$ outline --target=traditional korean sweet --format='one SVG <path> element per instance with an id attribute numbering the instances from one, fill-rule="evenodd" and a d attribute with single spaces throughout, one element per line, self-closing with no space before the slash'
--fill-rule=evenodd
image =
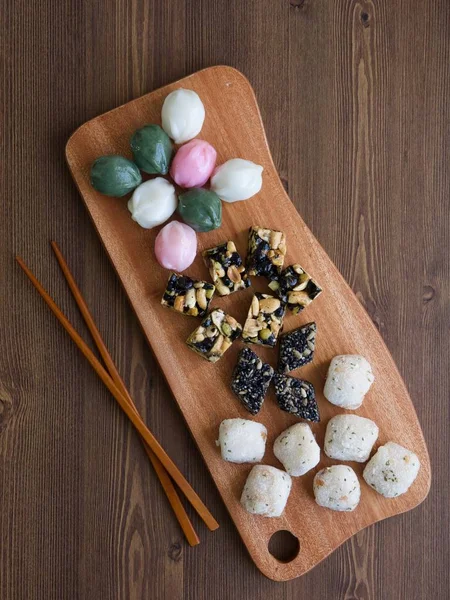
<path id="1" fill-rule="evenodd" d="M 169 171 L 169 167 L 173 152 L 172 142 L 164 130 L 159 126 L 155 124 L 149 124 L 137 130 L 133 135 L 130 142 L 131 148 L 133 153 L 134 161 L 139 168 L 146 173 L 151 174 L 159 174 L 166 175 Z"/>
<path id="2" fill-rule="evenodd" d="M 300 418 L 313 422 L 320 422 L 319 412 L 313 385 L 308 381 L 276 373 L 273 378 L 277 402 L 280 408 L 285 411 L 295 415 Z"/>
<path id="3" fill-rule="evenodd" d="M 271 280 L 277 279 L 281 273 L 282 268 L 286 251 L 286 240 L 283 232 L 277 231 L 256 226 L 252 226 L 249 231 L 247 262 L 247 268 L 249 276 L 264 276 Z"/>
<path id="4" fill-rule="evenodd" d="M 164 306 L 171 308 L 177 312 L 191 316 L 198 317 L 204 317 L 207 311 L 216 287 L 212 284 L 204 281 L 194 280 L 188 277 L 172 272 L 169 277 L 166 288 L 161 303 Z"/>
<path id="5" fill-rule="evenodd" d="M 222 207 L 221 200 L 213 191 L 202 188 L 195 188 L 183 193 L 179 197 L 178 212 L 185 223 L 192 227 L 196 232 L 205 232 L 213 230 L 221 226 L 222 220 Z"/>
<path id="6" fill-rule="evenodd" d="M 204 319 L 199 327 L 194 330 L 187 340 L 187 345 L 195 352 L 210 362 L 217 362 L 240 335 L 242 330 L 241 325 L 232 317 L 220 309 L 213 309 Z"/>
<path id="7" fill-rule="evenodd" d="M 251 414 L 256 415 L 261 409 L 266 394 L 274 373 L 273 369 L 270 365 L 265 363 L 250 348 L 246 347 L 240 351 L 232 376 L 231 387 L 233 392 Z"/>
<path id="8" fill-rule="evenodd" d="M 250 284 L 242 259 L 236 248 L 234 242 L 230 240 L 210 249 L 204 251 L 202 255 L 206 266 L 209 270 L 212 279 L 216 286 L 217 293 L 222 296 L 227 295 L 238 290 L 247 288 Z"/>
<path id="9" fill-rule="evenodd" d="M 97 158 L 91 167 L 90 176 L 91 185 L 99 192 L 107 196 L 122 197 L 135 189 L 141 183 L 142 178 L 138 168 L 133 162 L 119 155 L 108 155 Z"/>
<path id="10" fill-rule="evenodd" d="M 245 342 L 274 347 L 276 344 L 278 336 L 282 328 L 285 311 L 285 307 L 279 298 L 266 294 L 256 292 L 252 300 L 244 327 L 242 337 Z"/>
<path id="11" fill-rule="evenodd" d="M 177 199 L 174 186 L 168 181 L 161 177 L 156 177 L 141 184 L 135 189 L 131 198 L 128 203 L 128 208 L 131 214 L 132 219 L 138 223 L 143 228 L 150 229 L 163 223 L 175 212 L 177 205 Z"/>
<path id="12" fill-rule="evenodd" d="M 296 329 L 282 335 L 280 339 L 280 347 L 278 365 L 278 371 L 282 373 L 286 373 L 305 365 L 312 361 L 314 355 L 317 327 L 315 322 L 311 322 Z"/>
<path id="13" fill-rule="evenodd" d="M 205 110 L 202 101 L 195 91 L 179 88 L 168 95 L 164 101 L 161 114 L 162 120 L 162 126 L 165 132 L 174 140 L 176 144 L 181 144 L 190 140 L 198 135 L 202 128 L 205 117 Z"/>
<path id="14" fill-rule="evenodd" d="M 237 158 L 229 160 L 215 169 L 211 178 L 211 188 L 217 193 L 220 198 L 226 202 L 232 202 L 246 200 L 258 193 L 262 186 L 262 177 L 263 167 L 248 160 Z"/>
<path id="15" fill-rule="evenodd" d="M 155 255 L 160 265 L 165 268 L 177 272 L 183 271 L 189 267 L 195 259 L 197 247 L 197 239 L 195 231 L 187 225 L 176 221 L 172 221 L 163 227 L 155 239 Z"/>
<path id="16" fill-rule="evenodd" d="M 213 146 L 204 140 L 194 139 L 183 145 L 177 150 L 170 169 L 170 174 L 173 179 L 180 187 L 187 188 L 201 187 L 208 181 L 214 169 L 216 161 L 217 153 Z"/>

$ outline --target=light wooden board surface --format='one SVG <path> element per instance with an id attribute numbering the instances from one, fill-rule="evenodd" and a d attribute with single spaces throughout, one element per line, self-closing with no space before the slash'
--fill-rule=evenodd
<path id="1" fill-rule="evenodd" d="M 254 94 L 247 80 L 237 71 L 228 67 L 212 67 L 146 95 L 86 123 L 73 134 L 67 145 L 67 161 L 95 225 L 158 361 L 225 503 L 254 562 L 265 575 L 276 580 L 291 579 L 308 571 L 353 534 L 372 523 L 415 507 L 426 497 L 430 484 L 430 466 L 427 450 L 414 409 L 402 380 L 379 334 L 357 299 L 296 211 L 284 190 L 272 161 Z M 159 123 L 161 106 L 165 96 L 176 87 L 195 89 L 204 101 L 207 116 L 200 137 L 216 146 L 219 163 L 233 157 L 247 158 L 264 166 L 263 190 L 249 201 L 224 206 L 222 228 L 199 236 L 199 252 L 226 239 L 234 239 L 240 251 L 245 254 L 248 226 L 256 224 L 285 231 L 287 238 L 286 264 L 298 262 L 314 275 L 325 291 L 302 315 L 287 314 L 285 332 L 311 320 L 317 321 L 318 335 L 314 362 L 293 374 L 311 380 L 316 387 L 322 422 L 311 425 L 321 446 L 327 420 L 341 411 L 323 399 L 322 390 L 329 361 L 335 354 L 362 353 L 372 365 L 376 380 L 358 414 L 372 418 L 380 427 L 379 445 L 393 439 L 419 454 L 422 465 L 418 478 L 407 494 L 392 500 L 384 499 L 362 482 L 362 500 L 354 513 L 340 514 L 317 507 L 312 496 L 312 479 L 318 469 L 334 462 L 323 456 L 318 468 L 295 481 L 285 513 L 279 519 L 266 519 L 249 515 L 239 505 L 240 492 L 251 466 L 230 464 L 222 461 L 214 442 L 222 419 L 235 416 L 251 418 L 229 391 L 229 379 L 242 342 L 237 342 L 217 364 L 211 365 L 194 355 L 183 342 L 197 324 L 198 320 L 176 315 L 159 305 L 168 274 L 154 260 L 153 245 L 158 230 L 145 231 L 131 220 L 124 199 L 111 199 L 96 193 L 89 184 L 89 168 L 94 159 L 102 154 L 119 153 L 130 157 L 129 139 L 134 130 L 146 123 Z M 296 422 L 296 418 L 279 411 L 271 392 L 256 420 L 265 424 L 269 431 L 265 462 L 278 466 L 271 449 L 273 440 L 284 428 Z M 290 563 L 280 563 L 268 551 L 268 540 L 277 530 L 289 530 L 300 539 L 300 553 Z M 252 293 L 252 288 L 215 301 L 212 306 L 221 306 L 243 324 Z M 208 277 L 199 255 L 187 273 L 194 277 Z M 276 361 L 276 350 L 257 351 L 273 365 Z M 265 282 L 256 280 L 254 289 L 265 290 Z M 360 475 L 363 465 L 352 465 Z"/>

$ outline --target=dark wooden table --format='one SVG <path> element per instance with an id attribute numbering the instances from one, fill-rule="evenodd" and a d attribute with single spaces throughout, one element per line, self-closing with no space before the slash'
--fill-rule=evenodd
<path id="1" fill-rule="evenodd" d="M 450 2 L 417 2 L 394 0 L 150 1 L 2 0 L 1 5 L 1 189 L 0 434 L 0 596 L 1 600 L 216 599 L 445 599 L 449 597 L 449 485 L 450 153 Z M 411 392 L 431 452 L 434 480 L 429 497 L 417 510 L 366 529 L 303 578 L 281 585 L 265 579 L 251 563 L 152 357 L 68 173 L 63 148 L 71 132 L 85 120 L 204 66 L 227 63 L 246 73 L 256 90 L 274 159 L 282 179 L 302 216 L 350 283 L 384 337 Z M 13 261 L 14 253 L 21 253 L 83 333 L 87 335 L 47 243 L 53 238 L 59 241 L 142 413 L 168 451 L 220 521 L 222 527 L 212 535 L 192 515 L 203 542 L 193 550 L 186 545 L 135 433 Z"/>

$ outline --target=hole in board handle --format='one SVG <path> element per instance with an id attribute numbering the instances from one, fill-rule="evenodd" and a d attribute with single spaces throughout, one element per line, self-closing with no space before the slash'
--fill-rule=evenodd
<path id="1" fill-rule="evenodd" d="M 271 555 L 280 562 L 285 563 L 289 563 L 297 557 L 300 551 L 300 543 L 297 537 L 287 530 L 279 530 L 272 535 L 268 544 L 268 548 Z"/>

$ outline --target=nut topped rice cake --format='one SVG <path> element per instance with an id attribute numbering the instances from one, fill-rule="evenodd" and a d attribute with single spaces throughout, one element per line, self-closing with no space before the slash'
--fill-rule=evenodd
<path id="1" fill-rule="evenodd" d="M 160 304 L 182 314 L 197 317 L 204 317 L 207 311 L 216 287 L 212 284 L 204 281 L 194 280 L 186 276 L 171 272 L 169 276 L 165 291 Z"/>
<path id="2" fill-rule="evenodd" d="M 299 264 L 293 264 L 284 269 L 278 279 L 275 279 L 269 283 L 269 287 L 278 294 L 283 301 L 294 314 L 297 314 L 306 308 L 313 300 L 319 296 L 322 291 L 321 287 L 317 283 Z"/>

